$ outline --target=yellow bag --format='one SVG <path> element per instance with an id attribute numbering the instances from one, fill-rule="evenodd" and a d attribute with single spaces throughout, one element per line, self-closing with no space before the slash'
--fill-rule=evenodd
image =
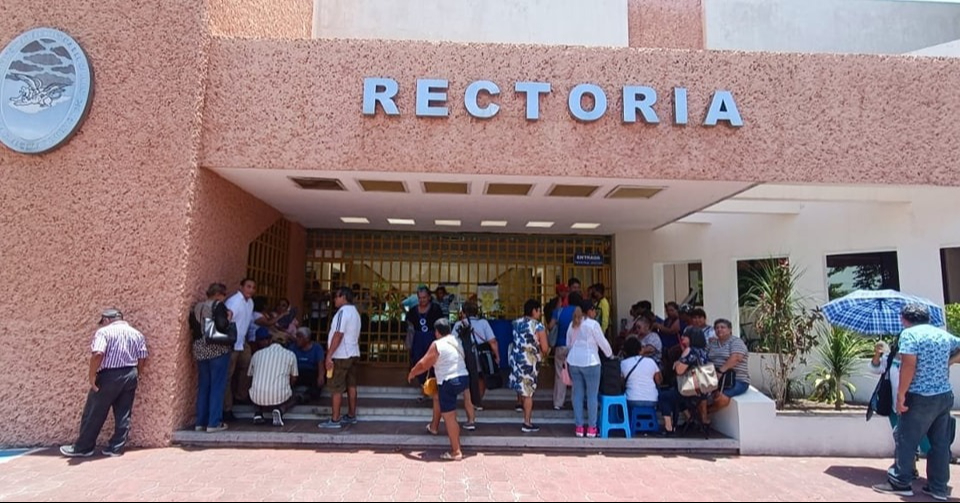
<path id="1" fill-rule="evenodd" d="M 437 394 L 438 388 L 437 381 L 435 377 L 428 377 L 421 388 L 425 396 L 433 396 Z"/>

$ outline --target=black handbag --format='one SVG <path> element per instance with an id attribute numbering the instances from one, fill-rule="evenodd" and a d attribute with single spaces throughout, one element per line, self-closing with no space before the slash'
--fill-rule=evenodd
<path id="1" fill-rule="evenodd" d="M 881 416 L 888 417 L 894 413 L 894 408 L 892 392 L 892 385 L 890 381 L 890 368 L 897 351 L 893 349 L 888 356 L 886 364 L 886 368 L 880 378 L 871 397 L 870 403 L 868 405 L 866 415 L 866 420 L 869 421 L 874 414 Z"/>
<path id="2" fill-rule="evenodd" d="M 481 375 L 492 375 L 496 373 L 496 364 L 490 342 L 484 342 L 483 344 L 475 344 L 478 370 Z"/>
<path id="3" fill-rule="evenodd" d="M 225 346 L 234 346 L 238 338 L 236 323 L 229 322 L 224 330 L 222 325 L 218 328 L 216 320 L 217 316 L 217 311 L 223 303 L 215 302 L 212 307 L 213 316 L 203 318 L 203 339 L 207 344 Z"/>

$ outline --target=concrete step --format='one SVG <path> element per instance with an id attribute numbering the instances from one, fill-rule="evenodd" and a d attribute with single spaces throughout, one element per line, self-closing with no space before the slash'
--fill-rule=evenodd
<path id="1" fill-rule="evenodd" d="M 321 430 L 315 421 L 299 421 L 288 418 L 284 427 L 257 426 L 244 422 L 234 422 L 227 431 L 212 433 L 189 431 L 176 431 L 173 436 L 174 443 L 186 446 L 219 447 L 294 447 L 424 449 L 449 449 L 449 444 L 443 424 L 439 436 L 430 435 L 425 428 L 426 421 L 363 421 L 339 430 Z M 481 423 L 475 432 L 461 431 L 461 441 L 467 453 L 482 451 L 562 452 L 642 454 L 646 452 L 736 455 L 739 450 L 738 442 L 715 433 L 715 438 L 706 439 L 696 436 L 677 438 L 651 437 L 594 439 L 574 437 L 571 422 L 564 424 L 548 424 L 534 421 L 542 426 L 539 433 L 520 433 L 520 421 Z"/>
<path id="2" fill-rule="evenodd" d="M 421 422 L 429 419 L 432 414 L 432 400 L 417 401 L 418 395 L 410 395 L 392 396 L 388 398 L 368 398 L 358 390 L 358 417 L 381 421 L 412 421 Z M 492 397 L 488 395 L 484 401 L 484 410 L 477 412 L 477 421 L 481 423 L 500 422 L 511 422 L 520 419 L 523 415 L 515 410 L 515 398 L 503 399 L 496 395 Z M 317 403 L 294 406 L 285 416 L 297 420 L 317 420 L 330 417 L 332 409 L 328 398 L 323 398 Z M 573 422 L 573 410 L 568 408 L 556 412 L 548 402 L 535 404 L 534 413 L 535 421 L 546 423 L 568 424 Z M 235 405 L 233 409 L 235 415 L 241 419 L 252 419 L 255 407 L 251 405 Z M 459 413 L 464 414 L 462 400 L 460 400 Z"/>
<path id="3" fill-rule="evenodd" d="M 423 396 L 420 388 L 412 386 L 402 387 L 374 386 L 358 386 L 358 396 L 362 398 L 390 398 L 405 397 L 413 399 Z M 485 399 L 506 400 L 515 401 L 516 397 L 516 393 L 512 390 L 505 388 L 493 390 L 486 390 Z M 551 389 L 538 391 L 534 396 L 534 403 L 548 403 L 552 402 L 552 387 Z M 330 396 L 329 390 L 325 387 L 320 395 L 326 398 Z M 570 396 L 569 392 L 567 399 L 569 402 Z"/>

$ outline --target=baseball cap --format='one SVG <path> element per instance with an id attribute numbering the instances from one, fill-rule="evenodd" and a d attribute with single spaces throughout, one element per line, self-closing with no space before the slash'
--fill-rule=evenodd
<path id="1" fill-rule="evenodd" d="M 105 318 L 108 319 L 118 319 L 122 318 L 122 313 L 119 309 L 113 308 L 106 308 L 101 313 L 101 319 Z"/>

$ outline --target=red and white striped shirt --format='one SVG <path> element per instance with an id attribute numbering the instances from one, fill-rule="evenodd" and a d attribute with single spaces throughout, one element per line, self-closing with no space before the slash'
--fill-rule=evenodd
<path id="1" fill-rule="evenodd" d="M 94 353 L 102 353 L 104 356 L 98 372 L 107 369 L 112 369 L 137 366 L 140 359 L 148 358 L 144 335 L 124 321 L 119 320 L 97 330 L 94 335 L 90 350 Z"/>

